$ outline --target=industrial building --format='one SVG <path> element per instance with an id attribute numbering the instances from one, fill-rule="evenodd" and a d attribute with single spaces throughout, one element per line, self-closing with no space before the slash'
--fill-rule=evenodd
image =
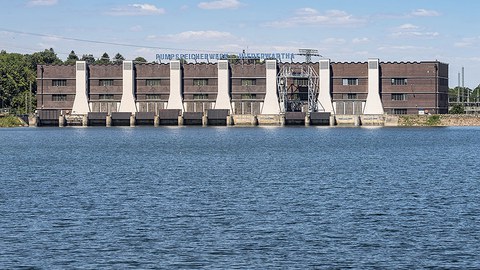
<path id="1" fill-rule="evenodd" d="M 177 60 L 166 63 L 137 63 L 126 61 L 119 65 L 90 65 L 83 61 L 77 61 L 75 65 L 39 65 L 37 69 L 37 112 L 39 125 L 119 125 L 150 124 L 154 125 L 201 124 L 205 125 L 282 124 L 331 125 L 350 119 L 369 116 L 381 121 L 386 115 L 407 114 L 442 114 L 448 112 L 448 64 L 437 61 L 409 62 L 382 62 L 378 59 L 369 59 L 365 62 L 331 62 L 328 58 L 316 62 L 293 63 L 274 60 L 237 62 L 233 64 L 226 60 L 219 60 L 215 63 L 183 63 Z"/>

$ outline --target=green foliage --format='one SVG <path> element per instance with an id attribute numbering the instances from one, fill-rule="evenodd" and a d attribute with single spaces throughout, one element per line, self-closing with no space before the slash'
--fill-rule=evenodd
<path id="1" fill-rule="evenodd" d="M 74 64 L 79 58 L 72 49 L 65 62 L 58 58 L 54 50 L 51 48 L 43 51 L 23 55 L 18 53 L 9 53 L 4 50 L 0 50 L 0 108 L 9 108 L 12 113 L 23 114 L 36 109 L 36 102 L 35 93 L 37 93 L 36 77 L 41 75 L 37 68 L 40 65 L 64 64 Z M 108 64 L 112 63 L 108 54 L 104 53 L 101 58 L 96 61 L 92 54 L 84 54 L 80 60 L 85 61 L 89 64 L 97 63 L 104 64 Z M 116 53 L 113 63 L 120 63 L 125 59 L 120 53 Z M 145 58 L 141 57 L 137 57 L 134 62 L 148 62 Z"/>
<path id="2" fill-rule="evenodd" d="M 113 61 L 114 64 L 122 64 L 125 59 L 120 53 L 117 53 L 114 58 Z"/>
<path id="3" fill-rule="evenodd" d="M 95 64 L 111 64 L 110 58 L 108 54 L 106 52 L 100 57 L 102 58 L 97 59 L 95 62 Z"/>
<path id="4" fill-rule="evenodd" d="M 147 60 L 145 58 L 141 57 L 136 57 L 134 60 L 134 62 L 139 63 L 147 63 Z"/>
<path id="5" fill-rule="evenodd" d="M 69 55 L 65 62 L 65 64 L 74 65 L 79 59 L 78 57 L 73 50 L 72 50 Z"/>
<path id="6" fill-rule="evenodd" d="M 21 126 L 23 125 L 22 121 L 19 120 L 18 117 L 12 115 L 8 115 L 6 116 L 0 117 L 0 127 L 14 127 Z"/>
<path id="7" fill-rule="evenodd" d="M 440 116 L 438 115 L 432 115 L 427 118 L 426 123 L 429 126 L 436 126 L 440 125 Z"/>
<path id="8" fill-rule="evenodd" d="M 36 63 L 35 65 L 35 69 L 33 69 L 30 57 L 15 53 L 2 53 L 0 56 L 0 97 L 1 101 L 0 106 L 7 108 L 15 107 L 13 100 L 23 92 L 25 91 L 29 91 L 30 84 L 34 85 L 36 78 Z"/>
<path id="9" fill-rule="evenodd" d="M 465 114 L 464 106 L 460 104 L 456 104 L 454 105 L 453 105 L 449 112 L 449 114 Z"/>
<path id="10" fill-rule="evenodd" d="M 95 61 L 95 59 L 93 55 L 91 54 L 86 55 L 84 54 L 81 59 L 81 61 L 86 61 L 87 64 L 93 64 Z"/>

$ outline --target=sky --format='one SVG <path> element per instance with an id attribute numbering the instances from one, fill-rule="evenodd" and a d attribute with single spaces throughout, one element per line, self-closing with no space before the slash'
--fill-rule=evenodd
<path id="1" fill-rule="evenodd" d="M 285 1 L 262 0 L 84 0 L 0 0 L 0 50 L 25 54 L 53 48 L 60 59 L 65 60 L 72 50 L 80 57 L 85 54 L 93 54 L 97 59 L 106 51 L 112 59 L 118 52 L 130 61 L 139 56 L 154 62 L 156 54 L 177 53 L 234 53 L 297 53 L 301 48 L 317 49 L 321 57 L 336 62 L 364 62 L 371 58 L 378 58 L 382 61 L 428 61 L 437 60 L 449 64 L 450 87 L 458 86 L 458 75 L 465 67 L 465 87 L 474 88 L 480 84 L 480 24 L 476 19 L 480 5 L 480 1 L 466 0 L 292 0 Z M 303 61 L 303 56 L 296 56 L 295 61 Z"/>

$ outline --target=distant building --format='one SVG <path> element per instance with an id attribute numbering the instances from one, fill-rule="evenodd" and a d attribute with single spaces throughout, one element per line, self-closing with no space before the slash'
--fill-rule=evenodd
<path id="1" fill-rule="evenodd" d="M 138 64 L 131 61 L 124 61 L 122 65 L 89 65 L 81 60 L 74 65 L 39 65 L 37 69 L 37 110 L 57 111 L 63 114 L 87 114 L 91 112 L 129 112 L 134 114 L 138 112 L 151 112 L 156 115 L 163 109 L 176 109 L 182 112 L 205 112 L 209 109 L 226 109 L 233 115 L 243 115 L 282 114 L 288 112 L 327 112 L 333 115 L 362 115 L 448 113 L 448 65 L 437 61 L 421 62 L 381 62 L 377 59 L 370 59 L 366 62 L 351 63 L 333 62 L 327 59 L 314 63 L 290 63 L 267 60 L 261 63 L 239 63 L 231 64 L 226 60 L 220 60 L 216 63 L 183 64 L 179 61 L 172 61 L 168 64 Z"/>

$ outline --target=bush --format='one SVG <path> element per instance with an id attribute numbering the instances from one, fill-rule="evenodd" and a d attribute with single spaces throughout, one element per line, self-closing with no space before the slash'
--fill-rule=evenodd
<path id="1" fill-rule="evenodd" d="M 454 104 L 456 105 L 453 105 L 449 112 L 449 114 L 465 114 L 465 111 L 463 105 L 459 104 Z"/>
<path id="2" fill-rule="evenodd" d="M 0 117 L 0 127 L 12 127 L 23 126 L 22 120 L 21 122 L 18 117 L 11 115 L 6 115 L 8 116 Z"/>
<path id="3" fill-rule="evenodd" d="M 429 126 L 436 126 L 440 124 L 440 116 L 438 115 L 432 115 L 427 118 L 426 124 Z"/>

